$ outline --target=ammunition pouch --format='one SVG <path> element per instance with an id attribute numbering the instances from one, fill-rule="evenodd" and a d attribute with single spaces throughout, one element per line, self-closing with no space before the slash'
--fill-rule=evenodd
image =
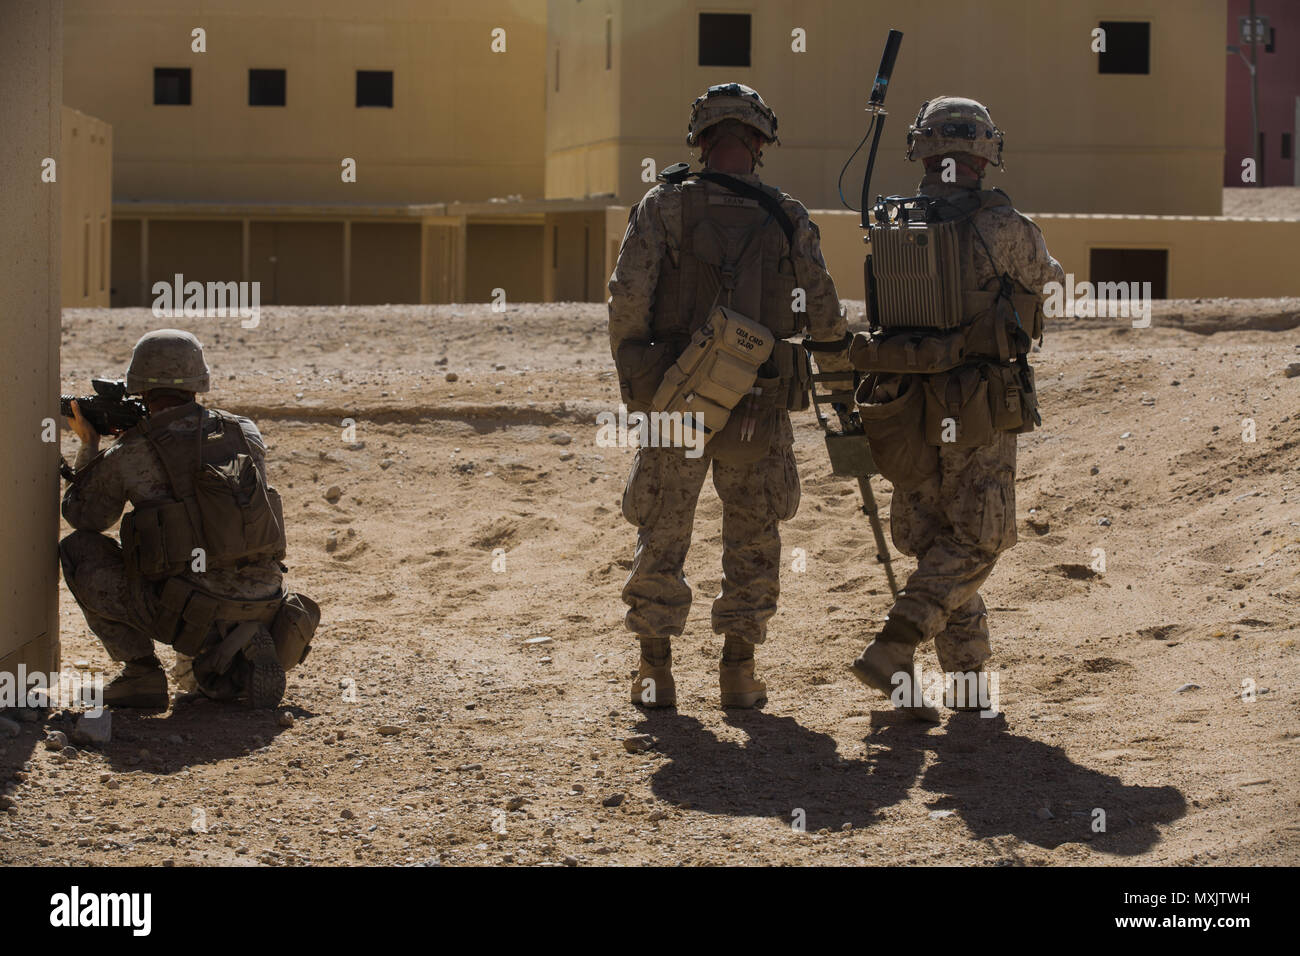
<path id="1" fill-rule="evenodd" d="M 857 370 L 888 374 L 928 374 L 947 371 L 962 364 L 966 356 L 966 334 L 962 331 L 936 335 L 925 335 L 909 332 L 889 334 L 873 334 L 860 333 L 855 336 L 849 350 L 850 361 Z"/>
<path id="2" fill-rule="evenodd" d="M 145 580 L 155 580 L 180 574 L 188 568 L 194 556 L 194 549 L 200 546 L 191 525 L 186 507 L 182 502 L 171 502 L 163 504 L 133 508 L 122 517 L 120 533 L 125 564 Z"/>
<path id="3" fill-rule="evenodd" d="M 993 438 L 993 423 L 990 409 L 988 380 L 980 366 L 968 365 L 951 371 L 928 376 L 924 379 L 925 401 L 925 441 L 931 445 L 954 447 L 971 447 L 989 444 Z"/>
<path id="4" fill-rule="evenodd" d="M 774 344 L 771 356 L 760 370 L 759 377 L 776 377 L 777 403 L 788 411 L 804 411 L 810 406 L 811 373 L 807 350 L 802 345 L 778 339 Z"/>
<path id="5" fill-rule="evenodd" d="M 622 401 L 629 411 L 648 412 L 655 394 L 677 355 L 672 339 L 653 342 L 635 341 L 624 341 L 618 348 L 615 360 Z"/>
<path id="6" fill-rule="evenodd" d="M 914 488 L 939 472 L 938 449 L 927 443 L 925 422 L 926 400 L 923 378 L 908 376 L 890 376 L 873 374 L 866 377 L 859 386 L 857 397 L 859 413 L 877 471 L 896 488 L 905 490 Z"/>
<path id="7" fill-rule="evenodd" d="M 702 435 L 704 443 L 721 433 L 736 406 L 753 388 L 760 368 L 772 353 L 774 337 L 765 327 L 728 308 L 720 306 L 713 310 L 704 324 L 693 336 L 683 353 L 667 371 L 651 402 L 651 411 L 683 414 L 683 429 L 692 428 Z"/>

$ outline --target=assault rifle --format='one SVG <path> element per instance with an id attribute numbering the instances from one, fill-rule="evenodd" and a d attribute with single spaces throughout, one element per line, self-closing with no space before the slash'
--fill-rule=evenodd
<path id="1" fill-rule="evenodd" d="M 60 414 L 67 418 L 73 418 L 72 401 L 76 401 L 82 416 L 100 435 L 118 434 L 134 426 L 146 416 L 146 406 L 141 400 L 126 398 L 126 382 L 103 379 L 91 379 L 95 394 L 88 396 L 60 395 Z"/>

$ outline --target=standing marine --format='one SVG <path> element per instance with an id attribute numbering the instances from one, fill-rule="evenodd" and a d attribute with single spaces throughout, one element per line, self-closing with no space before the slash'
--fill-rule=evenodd
<path id="1" fill-rule="evenodd" d="M 1017 435 L 1039 424 L 1037 396 L 1027 359 L 1032 339 L 1042 337 L 1044 285 L 1065 279 L 1036 225 L 1015 209 L 1005 193 L 983 186 L 987 165 L 1002 166 L 1003 135 L 984 106 L 969 98 L 942 96 L 923 104 L 907 136 L 908 160 L 922 160 L 925 169 L 916 200 L 887 208 L 886 221 L 872 227 L 872 281 L 867 305 L 872 332 L 857 336 L 850 351 L 854 366 L 867 374 L 858 391 L 859 409 L 879 471 L 894 485 L 890 527 L 895 546 L 918 561 L 883 626 L 850 669 L 863 683 L 890 696 L 899 687 L 899 674 L 910 676 L 913 693 L 903 700 L 913 715 L 936 721 L 939 713 L 920 696 L 913 665 L 916 646 L 933 639 L 941 668 L 947 675 L 945 695 L 956 709 L 977 710 L 988 703 L 968 693 L 987 684 L 981 676 L 991 652 L 987 608 L 979 592 L 1000 555 L 1016 543 L 1015 479 Z M 923 289 L 915 276 L 927 274 Z"/>
<path id="2" fill-rule="evenodd" d="M 189 332 L 167 329 L 146 333 L 135 346 L 126 376 L 126 394 L 141 395 L 148 414 L 100 454 L 100 437 L 74 402 L 70 424 L 82 442 L 62 505 L 63 516 L 75 530 L 59 543 L 64 578 L 92 630 L 124 670 L 105 688 L 104 701 L 109 706 L 166 709 L 169 703 L 167 676 L 155 652 L 154 641 L 174 647 L 180 673 L 192 669 L 192 679 L 203 694 L 217 699 L 244 696 L 253 708 L 277 706 L 285 692 L 285 671 L 302 661 L 319 620 L 319 608 L 306 596 L 285 593 L 283 581 L 286 542 L 280 498 L 266 480 L 264 442 L 252 420 L 198 405 L 195 394 L 209 390 L 209 373 L 199 341 Z M 120 542 L 105 533 L 121 517 Z"/>
<path id="3" fill-rule="evenodd" d="M 622 592 L 626 627 L 640 638 L 640 660 L 631 691 L 631 702 L 647 706 L 676 706 L 670 641 L 684 632 L 693 593 L 683 573 L 699 493 L 710 468 L 723 511 L 723 583 L 712 607 L 712 631 L 725 636 L 719 679 L 723 707 L 754 707 L 766 700 L 766 684 L 755 675 L 754 648 L 763 642 L 778 600 L 781 547 L 778 523 L 794 516 L 801 498 L 789 411 L 807 408 L 810 367 L 805 347 L 788 339 L 806 334 L 829 349 L 817 352 L 821 372 L 849 372 L 846 325 L 820 250 L 820 234 L 801 202 L 762 182 L 756 172 L 765 144 L 778 143 L 776 115 L 755 90 L 738 83 L 711 86 L 692 106 L 686 141 L 700 150 L 701 171 L 673 165 L 633 209 L 609 288 L 609 334 L 623 401 L 633 413 L 681 408 L 659 400 L 667 390 L 686 403 L 706 394 L 713 398 L 703 421 L 710 435 L 699 454 L 682 447 L 641 447 L 637 451 L 623 496 L 622 513 L 637 529 L 636 557 Z"/>

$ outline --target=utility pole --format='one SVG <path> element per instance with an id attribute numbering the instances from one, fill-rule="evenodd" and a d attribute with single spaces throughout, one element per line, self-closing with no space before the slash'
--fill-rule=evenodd
<path id="1" fill-rule="evenodd" d="M 1257 188 L 1262 188 L 1264 171 L 1261 165 L 1261 158 L 1259 148 L 1258 85 L 1256 39 L 1258 31 L 1257 25 L 1255 0 L 1250 0 L 1249 14 L 1250 18 L 1250 44 L 1252 127 L 1252 151 L 1255 167 Z"/>

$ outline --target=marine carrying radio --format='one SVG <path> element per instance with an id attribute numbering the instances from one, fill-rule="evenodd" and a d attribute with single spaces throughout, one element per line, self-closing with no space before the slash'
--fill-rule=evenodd
<path id="1" fill-rule="evenodd" d="M 869 248 L 865 261 L 868 320 L 871 328 L 888 332 L 910 330 L 947 331 L 960 327 L 963 316 L 960 270 L 959 224 L 964 218 L 942 220 L 932 211 L 937 202 L 925 196 L 903 197 L 894 196 L 877 199 L 866 240 Z"/>

